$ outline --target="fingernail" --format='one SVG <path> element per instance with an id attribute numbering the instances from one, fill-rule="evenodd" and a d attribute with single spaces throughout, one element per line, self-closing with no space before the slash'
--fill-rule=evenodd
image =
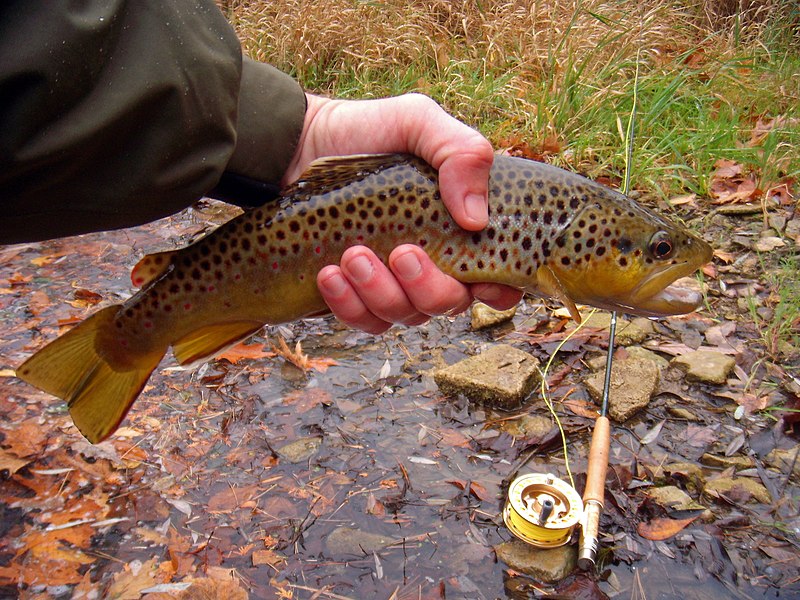
<path id="1" fill-rule="evenodd" d="M 413 280 L 420 276 L 422 272 L 422 266 L 419 260 L 413 252 L 409 251 L 395 258 L 393 262 L 393 266 L 396 273 L 402 278 L 409 281 Z"/>
<path id="2" fill-rule="evenodd" d="M 321 282 L 327 293 L 333 296 L 339 296 L 343 295 L 347 288 L 347 284 L 343 276 L 337 272 L 326 278 Z"/>
<path id="3" fill-rule="evenodd" d="M 478 194 L 467 194 L 464 201 L 464 206 L 466 214 L 470 219 L 478 223 L 485 223 L 487 216 L 487 207 L 488 203 L 486 197 Z"/>
<path id="4" fill-rule="evenodd" d="M 347 263 L 347 270 L 351 277 L 358 283 L 365 283 L 373 276 L 374 270 L 371 263 L 367 257 L 361 255 L 357 256 Z"/>

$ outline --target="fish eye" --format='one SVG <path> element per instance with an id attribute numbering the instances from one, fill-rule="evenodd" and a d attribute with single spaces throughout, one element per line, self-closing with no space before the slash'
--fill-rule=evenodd
<path id="1" fill-rule="evenodd" d="M 674 248 L 670 235 L 663 231 L 658 231 L 651 239 L 649 245 L 649 249 L 652 255 L 657 259 L 665 259 L 671 256 Z"/>

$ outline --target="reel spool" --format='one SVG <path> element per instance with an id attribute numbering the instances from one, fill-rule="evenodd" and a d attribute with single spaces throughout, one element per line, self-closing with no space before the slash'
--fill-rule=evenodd
<path id="1" fill-rule="evenodd" d="M 577 491 L 567 483 L 551 474 L 526 474 L 514 480 L 509 488 L 508 499 L 503 514 L 504 521 L 511 532 L 520 539 L 534 546 L 542 548 L 554 548 L 566 544 L 570 539 L 573 531 L 583 515 L 583 502 Z"/>

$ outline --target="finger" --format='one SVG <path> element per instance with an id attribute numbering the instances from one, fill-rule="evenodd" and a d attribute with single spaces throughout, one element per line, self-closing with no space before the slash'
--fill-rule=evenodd
<path id="1" fill-rule="evenodd" d="M 380 334 L 390 328 L 391 324 L 375 316 L 366 306 L 342 273 L 340 267 L 335 265 L 325 266 L 318 274 L 317 279 L 318 288 L 324 300 L 338 320 L 351 327 L 375 334 Z"/>
<path id="2" fill-rule="evenodd" d="M 514 288 L 498 284 L 480 283 L 470 285 L 471 292 L 476 298 L 488 305 L 497 310 L 507 310 L 518 304 L 522 297 L 523 292 Z"/>
<path id="3" fill-rule="evenodd" d="M 439 270 L 422 249 L 413 245 L 403 245 L 393 250 L 389 257 L 389 265 L 411 303 L 419 311 L 427 315 L 456 314 L 465 310 L 472 303 L 472 297 L 467 287 Z"/>
<path id="4" fill-rule="evenodd" d="M 428 315 L 422 313 L 415 308 L 393 274 L 377 257 L 372 251 L 363 246 L 356 246 L 347 249 L 342 256 L 340 264 L 343 273 L 367 308 L 377 317 L 388 322 L 409 325 L 416 325 L 428 321 Z"/>
<path id="5" fill-rule="evenodd" d="M 439 182 L 443 201 L 458 224 L 467 230 L 480 230 L 488 225 L 488 185 L 489 173 L 494 157 L 492 146 L 480 133 L 451 116 L 432 100 L 417 93 L 401 97 L 408 106 L 403 123 L 408 136 L 410 150 L 439 170 Z"/>

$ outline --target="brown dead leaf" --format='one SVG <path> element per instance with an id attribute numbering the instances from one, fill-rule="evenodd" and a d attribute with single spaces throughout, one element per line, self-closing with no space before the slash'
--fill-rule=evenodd
<path id="1" fill-rule="evenodd" d="M 597 407 L 593 404 L 584 400 L 574 399 L 563 400 L 561 404 L 576 415 L 587 418 L 596 419 L 599 415 Z"/>
<path id="2" fill-rule="evenodd" d="M 648 522 L 641 522 L 637 524 L 637 531 L 639 535 L 646 539 L 654 541 L 661 541 L 669 539 L 681 531 L 699 517 L 699 514 L 689 518 L 683 519 L 656 518 Z"/>
<path id="3" fill-rule="evenodd" d="M 28 309 L 32 316 L 38 316 L 41 312 L 50 307 L 51 303 L 50 299 L 44 291 L 40 290 L 36 290 L 31 295 L 28 304 Z"/>
<path id="4" fill-rule="evenodd" d="M 216 512 L 233 510 L 240 507 L 245 502 L 251 499 L 258 493 L 259 489 L 257 484 L 253 484 L 248 486 L 236 487 L 228 486 L 219 492 L 215 494 L 209 499 L 207 507 L 209 511 L 216 511 Z"/>
<path id="5" fill-rule="evenodd" d="M 736 260 L 737 256 L 735 253 L 717 249 L 713 250 L 713 256 L 717 258 L 722 262 L 726 264 L 731 264 Z"/>
<path id="6" fill-rule="evenodd" d="M 753 175 L 745 175 L 741 164 L 725 159 L 720 159 L 715 164 L 715 170 L 711 176 L 709 186 L 709 193 L 714 204 L 728 204 L 748 202 L 757 198 L 760 194 Z"/>
<path id="7" fill-rule="evenodd" d="M 8 471 L 8 475 L 12 475 L 31 461 L 22 459 L 21 459 L 0 449 L 0 471 Z"/>
<path id="8" fill-rule="evenodd" d="M 320 405 L 329 406 L 334 402 L 329 392 L 321 388 L 311 388 L 294 391 L 285 396 L 283 400 L 283 405 L 291 405 L 296 413 L 303 414 Z"/>
<path id="9" fill-rule="evenodd" d="M 47 427 L 39 423 L 38 418 L 32 418 L 22 422 L 13 429 L 6 430 L 6 438 L 2 442 L 4 447 L 12 454 L 18 457 L 23 458 L 42 453 L 45 449 L 47 443 L 48 431 Z"/>
<path id="10" fill-rule="evenodd" d="M 243 360 L 256 360 L 274 357 L 275 353 L 266 349 L 266 344 L 246 344 L 242 342 L 233 346 L 224 352 L 218 355 L 216 359 L 225 359 L 234 365 Z"/>
<path id="11" fill-rule="evenodd" d="M 125 564 L 123 570 L 116 574 L 107 592 L 105 597 L 114 600 L 138 600 L 141 595 L 141 591 L 167 581 L 167 577 L 159 568 L 154 557 L 144 563 L 137 561 Z"/>
<path id="12" fill-rule="evenodd" d="M 254 551 L 251 558 L 253 566 L 268 565 L 277 570 L 280 566 L 286 562 L 286 559 L 282 556 L 270 549 L 262 549 Z"/>
<path id="13" fill-rule="evenodd" d="M 96 305 L 103 299 L 102 295 L 83 288 L 76 288 L 73 294 L 74 298 L 72 301 L 68 301 L 69 304 L 76 308 L 88 308 Z"/>
<path id="14" fill-rule="evenodd" d="M 305 372 L 313 368 L 318 371 L 324 373 L 329 366 L 334 366 L 338 364 L 335 360 L 328 358 L 310 358 L 303 353 L 300 341 L 296 343 L 294 350 L 290 350 L 283 337 L 278 337 L 279 345 L 273 347 L 275 353 Z"/>

